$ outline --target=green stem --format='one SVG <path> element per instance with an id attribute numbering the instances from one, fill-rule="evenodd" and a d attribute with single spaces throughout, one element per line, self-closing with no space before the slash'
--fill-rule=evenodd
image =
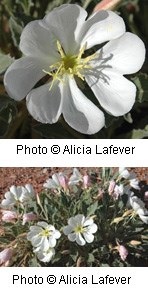
<path id="1" fill-rule="evenodd" d="M 86 9 L 87 9 L 87 8 L 91 2 L 93 0 L 85 0 L 84 5 L 83 3 L 83 8 Z"/>

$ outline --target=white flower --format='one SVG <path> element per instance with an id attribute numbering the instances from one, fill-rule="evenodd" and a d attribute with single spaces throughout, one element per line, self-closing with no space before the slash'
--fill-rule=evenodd
<path id="1" fill-rule="evenodd" d="M 26 99 L 28 111 L 38 121 L 51 124 L 56 122 L 62 113 L 66 122 L 73 128 L 82 133 L 89 134 L 93 134 L 97 132 L 105 125 L 104 113 L 86 97 L 78 87 L 75 78 L 85 80 L 95 95 L 102 107 L 109 113 L 117 117 L 129 112 L 135 102 L 136 88 L 134 84 L 123 76 L 126 74 L 131 74 L 139 71 L 144 61 L 145 55 L 145 48 L 143 43 L 139 37 L 131 33 L 125 31 L 125 25 L 123 19 L 115 13 L 111 11 L 100 11 L 93 14 L 86 20 L 87 12 L 81 7 L 75 4 L 64 4 L 46 15 L 43 20 L 36 20 L 29 23 L 24 29 L 21 36 L 20 45 L 20 49 L 23 53 L 23 57 L 15 61 L 7 70 L 4 77 L 4 82 L 6 90 L 11 97 L 19 101 L 27 95 Z M 108 43 L 94 54 L 83 58 L 84 51 L 107 41 Z M 50 81 L 44 85 L 30 91 L 38 81 L 46 75 L 49 75 Z"/>
<path id="2" fill-rule="evenodd" d="M 70 185 L 74 185 L 78 183 L 84 181 L 82 179 L 82 175 L 81 174 L 77 168 L 74 168 L 73 171 L 73 173 L 69 180 L 68 184 Z"/>
<path id="3" fill-rule="evenodd" d="M 116 200 L 120 197 L 118 196 L 122 196 L 124 193 L 124 188 L 123 184 L 119 184 L 121 185 L 115 185 L 114 191 L 112 196 L 114 196 L 112 197 Z"/>
<path id="4" fill-rule="evenodd" d="M 130 186 L 134 188 L 135 189 L 139 190 L 140 189 L 139 186 L 139 182 L 136 178 L 136 177 L 135 173 L 129 173 L 129 171 L 124 167 L 120 167 L 119 170 L 119 177 L 126 179 L 130 180 L 129 181 Z"/>
<path id="5" fill-rule="evenodd" d="M 52 175 L 52 179 L 48 179 L 44 185 L 42 185 L 46 188 L 51 189 L 57 189 L 57 190 L 62 188 L 65 189 L 67 188 L 67 184 L 68 180 L 66 176 L 62 173 L 56 173 Z"/>
<path id="6" fill-rule="evenodd" d="M 132 187 L 137 190 L 140 190 L 139 183 L 139 181 L 135 178 L 132 179 L 132 177 L 129 181 L 131 187 Z"/>
<path id="7" fill-rule="evenodd" d="M 45 263 L 50 261 L 55 254 L 55 252 L 54 248 L 52 248 L 48 247 L 48 249 L 44 251 L 40 250 L 39 251 L 37 247 L 34 251 L 34 252 L 37 256 L 37 258 L 41 261 Z"/>
<path id="8" fill-rule="evenodd" d="M 145 223 L 148 224 L 148 211 L 145 207 L 145 205 L 143 201 L 139 198 L 136 196 L 133 196 L 129 197 L 129 203 L 132 207 L 134 209 L 135 213 L 139 215 L 140 219 Z"/>
<path id="9" fill-rule="evenodd" d="M 94 235 L 93 235 L 97 230 L 97 225 L 96 225 L 91 217 L 86 217 L 85 219 L 84 215 L 79 214 L 75 216 L 70 218 L 68 221 L 68 225 L 63 228 L 63 231 L 65 235 L 68 235 L 68 239 L 73 242 L 76 241 L 80 246 L 84 246 L 86 243 L 92 243 L 94 239 Z"/>
<path id="10" fill-rule="evenodd" d="M 24 186 L 26 187 L 20 186 L 14 186 L 14 185 L 10 187 L 10 191 L 6 192 L 4 196 L 6 198 L 4 199 L 3 199 L 1 203 L 1 207 L 2 207 L 6 208 L 11 207 L 19 203 L 25 204 L 25 203 L 30 201 L 35 195 L 33 188 L 31 184 L 28 184 Z"/>
<path id="11" fill-rule="evenodd" d="M 32 226 L 30 227 L 30 231 L 27 235 L 27 239 L 31 242 L 34 247 L 38 247 L 38 250 L 45 251 L 47 251 L 51 246 L 51 248 L 55 247 L 56 243 L 56 239 L 59 239 L 61 235 L 61 233 L 57 230 L 56 230 L 54 226 L 46 223 L 47 222 L 42 221 L 40 222 L 38 222 L 36 226 Z"/>
<path id="12" fill-rule="evenodd" d="M 129 171 L 124 167 L 119 167 L 119 177 L 127 179 L 129 179 L 130 175 Z"/>

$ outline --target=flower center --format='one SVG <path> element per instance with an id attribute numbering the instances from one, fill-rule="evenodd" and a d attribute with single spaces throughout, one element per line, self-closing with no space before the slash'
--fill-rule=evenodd
<path id="1" fill-rule="evenodd" d="M 39 235 L 44 237 L 48 237 L 51 233 L 48 229 L 46 229 L 42 231 Z"/>
<path id="2" fill-rule="evenodd" d="M 75 233 L 83 233 L 85 229 L 80 225 L 79 225 L 75 227 L 74 230 Z"/>
<path id="3" fill-rule="evenodd" d="M 63 65 L 66 71 L 70 70 L 68 69 L 73 69 L 77 64 L 75 56 L 72 56 L 68 55 L 64 57 L 63 60 Z"/>
<path id="4" fill-rule="evenodd" d="M 57 41 L 57 45 L 58 51 L 60 55 L 60 60 L 56 63 L 50 66 L 50 71 L 43 70 L 45 73 L 52 77 L 52 82 L 49 90 L 51 90 L 52 87 L 55 81 L 58 80 L 61 82 L 64 82 L 64 77 L 65 75 L 69 75 L 72 77 L 77 76 L 83 80 L 84 80 L 84 76 L 83 71 L 85 69 L 90 69 L 93 67 L 88 62 L 95 58 L 96 54 L 96 53 L 89 56 L 85 58 L 82 58 L 83 52 L 84 54 L 85 48 L 87 46 L 83 46 L 80 50 L 78 55 L 72 55 L 68 54 L 68 55 L 65 54 L 59 41 Z"/>

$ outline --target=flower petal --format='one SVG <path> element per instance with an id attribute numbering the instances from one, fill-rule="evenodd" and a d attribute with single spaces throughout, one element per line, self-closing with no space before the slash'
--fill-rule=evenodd
<path id="1" fill-rule="evenodd" d="M 33 246 L 36 247 L 40 246 L 43 241 L 43 237 L 41 236 L 34 236 L 34 238 L 33 236 L 31 240 L 30 240 Z M 29 241 L 29 236 L 28 239 Z"/>
<path id="2" fill-rule="evenodd" d="M 77 52 L 78 52 L 80 45 L 79 46 L 79 41 L 77 41 L 79 33 L 83 25 L 87 15 L 87 13 L 83 8 L 78 5 L 66 4 L 64 4 L 57 8 L 56 8 L 51 12 L 45 16 L 44 20 L 45 22 L 48 26 L 54 33 L 56 37 L 60 42 L 65 52 L 65 53 L 69 53 L 73 54 Z"/>
<path id="3" fill-rule="evenodd" d="M 87 243 L 92 243 L 94 240 L 94 235 L 90 233 L 86 232 L 87 233 L 83 233 L 85 239 Z"/>
<path id="4" fill-rule="evenodd" d="M 43 123 L 55 123 L 58 119 L 61 113 L 62 102 L 61 95 L 61 89 L 62 85 L 60 83 L 56 83 L 49 91 L 50 85 L 51 84 L 46 84 L 33 90 L 27 95 L 26 100 L 28 110 L 33 117 L 38 121 L 42 122 Z"/>
<path id="5" fill-rule="evenodd" d="M 96 13 L 95 13 L 90 17 L 88 19 L 85 23 L 83 27 L 79 36 L 79 40 L 81 41 L 81 46 L 84 46 L 86 43 L 86 49 L 88 49 L 95 45 L 103 43 L 109 40 L 111 40 L 117 38 L 122 35 L 125 31 L 125 25 L 123 19 L 115 13 L 111 11 L 107 11 L 103 10 Z"/>
<path id="6" fill-rule="evenodd" d="M 56 243 L 56 238 L 55 240 L 54 236 L 50 236 L 48 240 L 48 246 L 52 248 L 55 247 Z"/>
<path id="7" fill-rule="evenodd" d="M 83 224 L 85 220 L 85 219 L 84 215 L 80 214 L 79 214 L 75 216 L 75 221 L 77 225 L 82 225 L 83 227 Z"/>
<path id="8" fill-rule="evenodd" d="M 98 228 L 98 226 L 94 223 L 88 227 L 87 232 L 92 233 L 96 233 L 96 232 Z"/>
<path id="9" fill-rule="evenodd" d="M 148 224 L 148 215 L 139 215 L 140 219 L 145 223 Z"/>
<path id="10" fill-rule="evenodd" d="M 143 64 L 145 57 L 145 48 L 144 44 L 140 38 L 136 35 L 129 32 L 126 32 L 125 34 L 118 38 L 109 42 L 102 48 L 103 50 L 102 58 L 105 59 L 109 58 L 108 63 L 109 65 L 118 71 L 123 74 L 131 74 L 136 72 L 139 71 Z"/>
<path id="11" fill-rule="evenodd" d="M 80 132 L 86 134 L 93 134 L 98 132 L 104 125 L 104 116 L 103 112 L 99 110 L 99 108 L 90 101 L 79 89 L 76 84 L 75 80 L 71 78 L 69 78 L 69 79 L 63 88 L 63 115 L 66 121 L 71 127 Z"/>
<path id="12" fill-rule="evenodd" d="M 72 233 L 68 234 L 68 239 L 72 242 L 74 242 L 75 241 L 77 236 L 76 233 Z"/>
<path id="13" fill-rule="evenodd" d="M 55 250 L 52 248 L 50 248 L 50 252 L 48 248 L 47 252 L 45 252 L 41 251 L 41 250 L 37 252 L 37 256 L 39 260 L 45 263 L 50 261 L 55 254 Z M 36 252 L 35 249 L 34 252 Z"/>
<path id="14" fill-rule="evenodd" d="M 42 221 L 41 221 L 37 223 L 37 225 L 45 229 L 48 229 L 48 225 L 49 226 L 46 222 Z"/>
<path id="15" fill-rule="evenodd" d="M 68 225 L 69 225 L 73 228 L 77 225 L 77 221 L 76 221 L 75 217 L 72 217 L 68 219 Z"/>
<path id="16" fill-rule="evenodd" d="M 86 227 L 84 226 L 89 226 L 93 224 L 93 219 L 91 217 L 87 217 L 89 218 L 86 218 L 84 223 L 83 226 Z"/>
<path id="17" fill-rule="evenodd" d="M 57 188 L 57 187 L 56 183 L 51 179 L 49 179 L 46 181 L 47 182 L 43 184 L 43 187 L 51 189 L 53 189 Z"/>
<path id="18" fill-rule="evenodd" d="M 80 233 L 76 234 L 76 240 L 77 244 L 81 245 L 79 246 L 83 246 L 87 243 L 86 242 Z"/>
<path id="19" fill-rule="evenodd" d="M 61 186 L 60 185 L 59 178 L 57 173 L 56 173 L 52 175 L 52 178 L 54 182 L 55 182 L 57 187 Z"/>
<path id="20" fill-rule="evenodd" d="M 36 57 L 41 59 L 45 59 L 48 65 L 48 66 L 56 62 L 57 62 L 59 55 L 57 51 L 56 39 L 50 29 L 45 27 L 44 25 L 44 21 L 40 20 L 36 20 L 31 22 L 23 29 L 21 36 L 20 43 L 20 48 L 23 53 L 28 56 Z"/>
<path id="21" fill-rule="evenodd" d="M 45 73 L 41 70 L 47 68 L 47 64 L 38 60 L 37 58 L 31 57 L 22 57 L 14 62 L 7 70 L 4 76 L 4 82 L 6 90 L 9 96 L 18 101 L 23 99 L 29 92 L 33 87 L 45 74 Z"/>
<path id="22" fill-rule="evenodd" d="M 130 111 L 135 101 L 136 91 L 136 86 L 130 81 L 124 77 L 119 73 L 108 69 L 98 71 L 98 68 L 96 73 L 94 69 L 94 75 L 86 75 L 85 77 L 88 84 L 91 88 L 101 105 L 107 112 L 115 116 L 120 116 L 125 114 Z"/>
<path id="23" fill-rule="evenodd" d="M 61 237 L 61 233 L 57 230 L 56 229 L 53 233 L 53 237 L 56 239 L 59 239 Z"/>
<path id="24" fill-rule="evenodd" d="M 72 232 L 73 228 L 72 226 L 68 225 L 63 228 L 63 233 L 66 235 L 70 234 Z"/>

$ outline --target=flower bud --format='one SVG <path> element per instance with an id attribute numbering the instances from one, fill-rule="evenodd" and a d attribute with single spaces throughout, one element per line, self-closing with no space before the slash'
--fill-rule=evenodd
<path id="1" fill-rule="evenodd" d="M 4 266 L 8 266 L 9 262 L 10 258 L 11 260 L 12 254 L 12 249 L 11 248 L 8 248 L 4 249 L 4 250 L 0 252 L 0 265 Z"/>
<path id="2" fill-rule="evenodd" d="M 108 192 L 110 196 L 113 192 L 116 184 L 114 180 L 112 180 L 112 182 L 111 180 L 109 184 L 108 191 Z"/>
<path id="3" fill-rule="evenodd" d="M 144 201 L 148 202 L 148 191 L 146 191 L 144 195 Z"/>
<path id="4" fill-rule="evenodd" d="M 27 221 L 28 222 L 31 221 L 36 220 L 37 217 L 34 213 L 30 212 L 31 213 L 25 213 L 23 216 L 23 223 L 21 224 L 25 225 Z"/>
<path id="5" fill-rule="evenodd" d="M 17 218 L 18 217 L 16 212 L 12 211 L 5 210 L 3 211 L 2 212 L 2 221 L 7 222 L 14 222 L 15 218 L 16 220 Z"/>
<path id="6" fill-rule="evenodd" d="M 123 261 L 125 261 L 128 254 L 128 252 L 126 248 L 122 245 L 118 245 L 118 248 L 117 248 L 120 256 Z"/>
<path id="7" fill-rule="evenodd" d="M 87 174 L 83 176 L 83 185 L 84 189 L 87 189 L 90 183 L 90 179 L 88 175 Z"/>
<path id="8" fill-rule="evenodd" d="M 114 9 L 116 5 L 120 2 L 122 1 L 120 0 L 103 0 L 97 4 L 94 9 L 94 12 L 96 12 L 100 10 L 110 10 Z"/>
<path id="9" fill-rule="evenodd" d="M 59 176 L 59 180 L 61 187 L 65 190 L 66 190 L 68 186 L 68 178 L 67 180 L 66 176 L 62 175 Z"/>

